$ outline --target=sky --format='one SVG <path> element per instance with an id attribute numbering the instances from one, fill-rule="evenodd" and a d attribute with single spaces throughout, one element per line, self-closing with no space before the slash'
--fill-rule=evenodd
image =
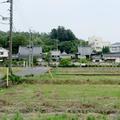
<path id="1" fill-rule="evenodd" d="M 52 28 L 56 28 L 59 26 L 63 26 L 67 29 L 71 29 L 76 36 L 76 37 L 87 40 L 89 38 L 87 37 L 95 36 L 102 37 L 104 41 L 109 41 L 113 43 L 116 42 L 120 42 L 120 12 L 119 14 L 120 8 L 120 0 L 14 0 L 14 30 L 17 31 L 29 31 L 30 28 L 34 31 L 39 32 L 50 32 Z M 0 4 L 0 15 L 6 16 L 10 15 L 8 10 L 9 6 L 8 4 Z M 7 25 L 0 24 L 0 30 L 7 31 L 10 27 Z M 0 0 L 0 2 L 4 1 L 5 0 Z M 1 18 L 0 17 L 0 22 L 2 22 Z"/>

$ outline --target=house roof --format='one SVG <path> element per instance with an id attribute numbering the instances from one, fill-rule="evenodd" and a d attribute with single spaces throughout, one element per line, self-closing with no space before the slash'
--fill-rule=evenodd
<path id="1" fill-rule="evenodd" d="M 8 50 L 4 48 L 0 47 L 0 51 L 7 51 L 8 53 Z"/>
<path id="2" fill-rule="evenodd" d="M 117 43 L 112 44 L 112 46 L 120 46 L 120 42 L 115 42 Z"/>
<path id="3" fill-rule="evenodd" d="M 120 53 L 109 53 L 107 54 L 103 54 L 103 57 L 120 57 Z"/>
<path id="4" fill-rule="evenodd" d="M 41 47 L 37 47 L 35 46 L 31 47 L 27 46 L 27 47 L 20 46 L 19 49 L 18 53 L 20 57 L 21 56 L 28 56 L 32 54 L 34 55 L 32 56 L 40 56 L 40 55 L 42 52 L 42 48 Z"/>
<path id="5" fill-rule="evenodd" d="M 91 47 L 78 47 L 78 54 L 82 55 L 83 56 L 87 55 L 91 55 L 93 51 Z"/>
<path id="6" fill-rule="evenodd" d="M 51 55 L 54 56 L 58 56 L 62 53 L 61 52 L 56 50 L 57 51 L 53 50 L 55 51 L 51 51 Z"/>
<path id="7" fill-rule="evenodd" d="M 67 53 L 65 51 L 60 54 L 62 55 L 67 55 Z"/>

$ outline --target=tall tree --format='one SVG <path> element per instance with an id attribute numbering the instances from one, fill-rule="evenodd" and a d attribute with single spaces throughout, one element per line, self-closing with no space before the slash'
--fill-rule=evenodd
<path id="1" fill-rule="evenodd" d="M 60 42 L 65 41 L 71 41 L 76 39 L 75 35 L 73 33 L 70 29 L 65 29 L 64 27 L 60 26 L 56 29 L 55 28 L 53 29 L 52 30 L 50 34 L 50 37 L 53 39 L 58 39 Z"/>
<path id="2" fill-rule="evenodd" d="M 110 51 L 109 47 L 103 47 L 102 52 L 103 53 L 109 53 Z"/>

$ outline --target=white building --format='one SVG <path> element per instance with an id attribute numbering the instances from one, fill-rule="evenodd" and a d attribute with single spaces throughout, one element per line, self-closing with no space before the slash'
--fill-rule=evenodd
<path id="1" fill-rule="evenodd" d="M 65 52 L 64 52 L 60 54 L 60 59 L 71 59 L 75 57 L 75 55 L 73 54 L 68 54 Z"/>
<path id="2" fill-rule="evenodd" d="M 0 59 L 8 58 L 9 52 L 9 51 L 1 47 L 0 48 Z"/>
<path id="3" fill-rule="evenodd" d="M 112 44 L 110 48 L 110 52 L 113 53 L 120 53 L 120 42 L 118 42 L 113 44 Z"/>
<path id="4" fill-rule="evenodd" d="M 51 50 L 51 55 L 53 60 L 57 60 L 57 62 L 60 58 L 60 56 L 61 52 L 57 50 L 53 50 L 52 52 Z"/>
<path id="5" fill-rule="evenodd" d="M 93 37 L 88 38 L 88 43 L 91 48 L 97 52 L 101 52 L 104 46 L 105 47 L 110 47 L 110 42 L 104 41 L 102 41 L 104 40 L 100 37 L 93 36 Z"/>

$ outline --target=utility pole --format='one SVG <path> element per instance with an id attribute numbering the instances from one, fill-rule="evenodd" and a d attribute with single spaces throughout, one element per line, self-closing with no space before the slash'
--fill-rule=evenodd
<path id="1" fill-rule="evenodd" d="M 13 25 L 13 0 L 8 1 L 10 2 L 10 25 L 9 38 L 9 72 L 11 76 L 12 74 L 12 39 Z"/>
<path id="2" fill-rule="evenodd" d="M 3 2 L 0 3 L 9 3 L 10 5 L 10 10 L 9 8 L 10 16 L 9 18 L 7 17 L 3 17 L 1 14 L 0 17 L 3 18 L 1 19 L 5 21 L 9 19 L 9 66 L 8 65 L 9 69 L 9 72 L 11 76 L 12 74 L 12 40 L 13 26 L 13 0 L 7 0 Z M 5 24 L 7 23 L 2 23 Z"/>
<path id="3" fill-rule="evenodd" d="M 32 33 L 31 29 L 29 30 L 30 34 L 29 45 L 29 67 L 33 67 L 33 48 L 34 50 L 33 46 L 34 48 L 32 38 Z"/>

